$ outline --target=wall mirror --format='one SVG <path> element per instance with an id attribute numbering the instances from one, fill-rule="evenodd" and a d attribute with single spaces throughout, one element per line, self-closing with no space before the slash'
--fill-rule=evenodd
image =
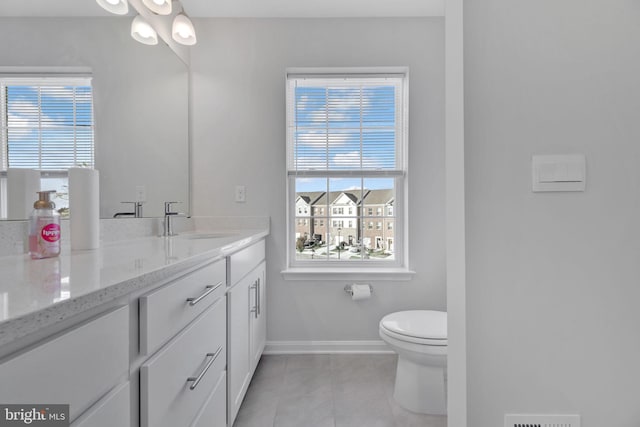
<path id="1" fill-rule="evenodd" d="M 142 214 L 146 217 L 163 216 L 163 201 L 182 202 L 175 207 L 182 212 L 187 212 L 189 205 L 188 81 L 188 68 L 162 40 L 155 46 L 143 45 L 130 38 L 131 17 L 0 17 L 0 71 L 35 70 L 40 73 L 50 70 L 60 73 L 73 69 L 89 70 L 92 76 L 95 147 L 95 167 L 100 173 L 100 218 L 112 218 L 117 212 L 133 212 L 133 205 L 121 203 L 144 199 Z"/>

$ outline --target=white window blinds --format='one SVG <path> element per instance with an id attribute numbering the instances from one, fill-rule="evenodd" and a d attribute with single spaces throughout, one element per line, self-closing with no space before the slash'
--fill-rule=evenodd
<path id="1" fill-rule="evenodd" d="M 0 93 L 2 97 L 2 169 L 9 167 L 38 169 L 48 171 L 61 171 L 76 166 L 94 166 L 94 135 L 93 102 L 91 83 L 90 78 L 50 78 L 0 78 Z"/>
<path id="2" fill-rule="evenodd" d="M 288 75 L 287 125 L 289 146 L 288 170 L 290 175 L 311 175 L 335 172 L 343 174 L 347 171 L 378 171 L 390 175 L 401 173 L 403 168 L 402 145 L 405 131 L 404 104 L 404 75 L 374 76 L 324 76 L 320 77 Z"/>

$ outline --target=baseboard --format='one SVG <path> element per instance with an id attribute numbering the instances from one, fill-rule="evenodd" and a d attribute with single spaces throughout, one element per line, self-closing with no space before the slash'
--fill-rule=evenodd
<path id="1" fill-rule="evenodd" d="M 368 341 L 362 340 L 360 341 L 268 341 L 265 347 L 264 354 L 269 354 L 273 355 L 280 354 L 349 354 L 391 354 L 394 352 L 381 340 L 372 340 Z"/>

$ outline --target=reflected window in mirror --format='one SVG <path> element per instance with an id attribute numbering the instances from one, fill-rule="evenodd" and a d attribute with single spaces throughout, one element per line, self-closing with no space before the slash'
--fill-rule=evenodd
<path id="1" fill-rule="evenodd" d="M 94 130 L 93 93 L 90 78 L 73 76 L 5 77 L 0 76 L 0 130 L 1 134 L 0 161 L 0 217 L 7 218 L 7 205 L 12 202 L 7 198 L 9 184 L 7 177 L 9 168 L 30 169 L 40 171 L 40 188 L 44 190 L 56 190 L 55 205 L 63 216 L 68 212 L 68 167 L 94 167 Z"/>

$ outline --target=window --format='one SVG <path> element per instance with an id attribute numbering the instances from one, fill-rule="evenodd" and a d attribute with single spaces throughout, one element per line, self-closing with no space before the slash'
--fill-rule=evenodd
<path id="1" fill-rule="evenodd" d="M 364 72 L 351 73 L 335 72 L 321 73 L 296 70 L 287 74 L 287 166 L 289 200 L 294 201 L 302 194 L 316 197 L 314 204 L 326 206 L 327 215 L 317 208 L 314 212 L 315 219 L 326 220 L 328 227 L 321 230 L 310 230 L 312 234 L 319 232 L 325 235 L 325 241 L 312 252 L 303 248 L 296 248 L 295 212 L 294 205 L 288 207 L 288 266 L 293 267 L 343 266 L 382 267 L 404 267 L 403 244 L 385 245 L 381 242 L 405 240 L 403 212 L 406 181 L 407 107 L 407 72 L 378 73 Z M 375 211 L 379 217 L 391 203 L 396 208 L 388 211 L 390 219 L 396 222 L 396 228 L 382 228 L 382 222 L 376 222 L 376 235 L 372 231 L 375 223 L 365 220 L 365 215 L 372 216 Z M 345 236 L 344 223 L 348 225 L 349 234 Z"/>
<path id="2" fill-rule="evenodd" d="M 4 77 L 0 75 L 0 177 L 4 182 L 8 168 L 22 168 L 37 169 L 41 171 L 41 189 L 55 189 L 59 196 L 53 200 L 58 208 L 68 207 L 68 168 L 78 166 L 94 167 L 94 134 L 93 101 L 91 82 L 90 77 L 61 76 L 39 77 Z M 3 208 L 7 205 L 1 202 Z"/>

